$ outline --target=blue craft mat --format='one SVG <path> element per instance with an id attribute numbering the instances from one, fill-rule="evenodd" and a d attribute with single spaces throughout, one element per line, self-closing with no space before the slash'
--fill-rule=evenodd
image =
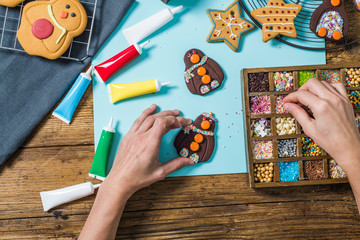
<path id="1" fill-rule="evenodd" d="M 142 55 L 110 79 L 106 83 L 123 83 L 155 79 L 162 81 L 171 81 L 171 87 L 164 88 L 158 93 L 131 99 L 115 104 L 109 103 L 106 85 L 94 76 L 93 82 L 95 141 L 97 145 L 103 127 L 106 126 L 111 115 L 115 119 L 117 135 L 114 140 L 112 151 L 108 166 L 109 170 L 121 139 L 141 112 L 153 103 L 157 104 L 161 110 L 179 108 L 183 115 L 194 120 L 200 113 L 213 111 L 218 120 L 216 134 L 216 147 L 210 162 L 184 168 L 170 176 L 179 176 L 242 173 L 247 172 L 247 161 L 241 79 L 240 74 L 242 68 L 268 67 L 318 64 L 326 64 L 325 52 L 321 51 L 315 52 L 296 49 L 273 41 L 263 44 L 261 30 L 257 29 L 244 35 L 241 43 L 242 47 L 239 52 L 234 52 L 223 43 L 207 43 L 206 39 L 212 26 L 206 12 L 208 8 L 225 10 L 232 1 L 206 0 L 171 0 L 170 5 L 165 5 L 159 0 L 137 0 L 129 11 L 127 15 L 109 40 L 93 60 L 93 64 L 99 64 L 127 47 L 127 42 L 120 31 L 155 13 L 169 6 L 185 5 L 183 11 L 176 15 L 174 20 L 149 37 L 151 43 L 146 46 Z M 226 78 L 220 89 L 205 96 L 194 95 L 189 92 L 184 81 L 183 74 L 184 70 L 183 55 L 190 48 L 199 48 L 207 55 L 216 60 L 224 70 Z M 160 161 L 166 161 L 177 156 L 176 152 L 173 146 L 173 141 L 178 130 L 174 130 L 164 136 L 160 152 Z"/>

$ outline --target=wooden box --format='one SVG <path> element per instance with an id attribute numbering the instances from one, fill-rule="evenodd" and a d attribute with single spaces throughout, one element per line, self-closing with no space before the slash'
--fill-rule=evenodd
<path id="1" fill-rule="evenodd" d="M 348 181 L 347 178 L 340 178 L 336 179 L 330 178 L 329 171 L 329 162 L 332 158 L 321 148 L 321 154 L 317 156 L 303 156 L 302 151 L 302 138 L 307 137 L 302 131 L 301 126 L 295 120 L 296 128 L 295 134 L 289 135 L 278 135 L 276 132 L 276 117 L 293 117 L 288 113 L 275 113 L 275 98 L 280 95 L 286 95 L 298 89 L 299 87 L 298 75 L 299 71 L 313 70 L 319 80 L 322 70 L 338 70 L 339 75 L 339 79 L 346 87 L 347 91 L 360 90 L 360 87 L 352 86 L 354 87 L 347 86 L 346 80 L 348 79 L 347 70 L 360 67 L 360 65 L 352 64 L 340 64 L 338 65 L 315 65 L 287 67 L 244 69 L 242 70 L 244 94 L 246 130 L 248 149 L 249 181 L 249 186 L 256 188 L 288 186 L 327 184 L 343 183 Z M 297 161 L 299 166 L 299 181 L 284 182 L 280 182 L 279 163 L 287 161 Z M 265 92 L 249 92 L 249 81 L 248 79 L 249 73 L 267 73 L 269 78 L 269 91 Z M 250 98 L 254 96 L 270 96 L 271 114 L 250 114 Z M 293 72 L 293 89 L 289 91 L 275 91 L 274 80 L 274 72 Z M 315 180 L 307 180 L 304 175 L 304 163 L 311 160 L 322 160 L 323 179 Z M 273 157 L 269 159 L 255 159 L 253 155 L 253 141 L 272 141 L 273 148 L 272 153 Z M 279 139 L 296 139 L 297 146 L 296 157 L 279 158 L 277 144 Z M 260 137 L 262 136 L 253 136 L 251 125 L 251 121 L 261 118 L 270 119 L 271 129 L 270 136 Z M 260 164 L 273 163 L 273 170 L 271 182 L 256 182 L 257 175 L 254 174 L 254 168 L 258 168 Z M 355 109 L 355 114 L 360 113 L 360 109 Z"/>

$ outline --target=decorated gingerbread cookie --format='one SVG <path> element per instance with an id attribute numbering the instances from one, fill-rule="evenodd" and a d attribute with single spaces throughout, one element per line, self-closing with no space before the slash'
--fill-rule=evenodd
<path id="1" fill-rule="evenodd" d="M 25 0 L 0 0 L 0 5 L 10 7 L 14 7 L 18 5 L 24 1 Z"/>
<path id="2" fill-rule="evenodd" d="M 207 56 L 205 56 L 203 52 L 197 49 L 191 49 L 186 52 L 184 57 L 185 67 L 185 81 L 188 88 L 191 93 L 199 95 L 204 95 L 210 92 L 215 90 L 220 87 L 224 79 L 224 74 L 221 68 L 214 60 Z"/>
<path id="3" fill-rule="evenodd" d="M 213 152 L 215 145 L 215 139 L 214 132 L 216 124 L 216 119 L 211 111 L 210 113 L 203 113 L 199 116 L 196 119 L 191 125 L 185 127 L 179 132 L 174 141 L 174 145 L 179 155 L 183 157 L 187 157 L 191 159 L 196 163 L 205 162 L 209 160 Z"/>
<path id="4" fill-rule="evenodd" d="M 349 25 L 349 20 L 345 8 L 343 0 L 324 0 L 322 4 L 315 10 L 311 18 L 310 24 L 310 28 L 314 34 L 321 38 L 324 38 L 330 40 L 339 40 L 346 36 L 348 31 Z"/>
<path id="5" fill-rule="evenodd" d="M 263 41 L 266 42 L 274 38 L 279 35 L 283 35 L 288 37 L 295 38 L 297 37 L 296 29 L 294 24 L 294 20 L 301 10 L 303 6 L 296 4 L 288 4 L 281 0 L 269 0 L 266 6 L 255 10 L 251 11 L 251 15 L 259 22 L 262 24 Z"/>
<path id="6" fill-rule="evenodd" d="M 78 0 L 52 0 L 48 1 L 34 1 L 25 5 L 22 15 L 21 23 L 17 37 L 21 45 L 28 54 L 40 56 L 50 59 L 55 59 L 64 54 L 70 45 L 73 38 L 81 34 L 85 30 L 87 23 L 87 16 L 85 10 Z"/>
<path id="7" fill-rule="evenodd" d="M 240 40 L 242 35 L 250 30 L 255 29 L 253 25 L 242 18 L 239 2 L 235 0 L 226 10 L 222 11 L 223 10 L 208 9 L 207 13 L 213 25 L 213 27 L 207 39 L 207 42 L 224 42 L 234 51 L 238 51 L 240 46 Z"/>

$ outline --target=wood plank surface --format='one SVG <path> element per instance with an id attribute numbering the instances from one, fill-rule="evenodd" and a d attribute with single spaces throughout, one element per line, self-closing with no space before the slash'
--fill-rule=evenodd
<path id="1" fill-rule="evenodd" d="M 117 235 L 118 239 L 360 239 L 360 219 L 349 184 L 260 189 L 252 189 L 247 186 L 247 174 L 228 175 L 168 178 L 136 193 L 128 202 Z M 76 239 L 91 208 L 95 195 L 58 207 L 55 211 L 61 211 L 61 217 L 53 211 L 43 212 L 39 191 L 51 190 L 91 180 L 87 175 L 94 155 L 94 144 L 92 90 L 90 86 L 76 111 L 71 125 L 67 125 L 49 114 L 34 131 L 22 147 L 7 163 L 0 166 L 0 239 Z M 332 64 L 347 62 L 360 63 L 359 45 L 350 48 L 327 52 L 327 63 Z M 351 18 L 350 31 L 358 33 L 360 22 L 358 18 Z M 358 14 L 353 7 L 349 15 Z M 328 43 L 328 47 L 334 44 Z"/>

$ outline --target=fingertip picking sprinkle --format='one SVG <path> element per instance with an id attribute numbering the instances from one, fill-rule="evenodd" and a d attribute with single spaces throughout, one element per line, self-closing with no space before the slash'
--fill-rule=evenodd
<path id="1" fill-rule="evenodd" d="M 298 181 L 299 179 L 299 165 L 297 161 L 288 161 L 284 162 L 280 162 L 279 165 L 279 172 L 280 182 L 285 182 Z"/>
<path id="2" fill-rule="evenodd" d="M 273 145 L 272 141 L 253 141 L 253 155 L 255 159 L 269 159 L 273 157 Z"/>
<path id="3" fill-rule="evenodd" d="M 329 83 L 330 84 L 339 83 L 340 81 L 340 71 L 338 70 L 321 70 L 320 77 L 322 81 L 325 81 Z"/>
<path id="4" fill-rule="evenodd" d="M 294 85 L 293 78 L 293 73 L 284 71 L 285 72 L 275 72 L 273 77 L 274 79 L 275 92 L 276 91 L 288 91 L 292 90 Z"/>
<path id="5" fill-rule="evenodd" d="M 337 164 L 335 160 L 331 159 L 329 162 L 329 172 L 330 178 L 334 179 L 345 178 L 346 178 L 346 175 L 342 168 Z"/>
<path id="6" fill-rule="evenodd" d="M 319 146 L 310 138 L 309 137 L 305 137 L 301 139 L 302 143 L 302 155 L 305 156 L 317 156 L 321 155 L 321 151 Z"/>
<path id="7" fill-rule="evenodd" d="M 285 95 L 280 95 L 275 98 L 275 112 L 278 113 L 288 113 L 284 107 L 284 98 L 287 96 Z"/>
<path id="8" fill-rule="evenodd" d="M 270 96 L 252 96 L 254 97 L 250 97 L 250 108 L 251 114 L 270 114 L 271 112 Z"/>

